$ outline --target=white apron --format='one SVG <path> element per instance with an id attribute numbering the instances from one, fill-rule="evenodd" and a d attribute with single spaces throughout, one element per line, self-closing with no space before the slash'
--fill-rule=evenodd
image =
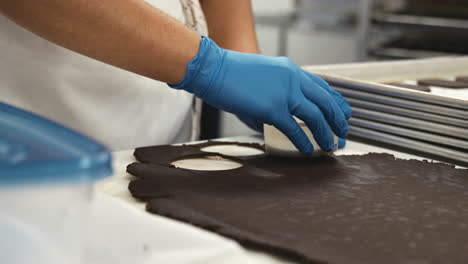
<path id="1" fill-rule="evenodd" d="M 194 114 L 199 107 L 191 94 L 169 88 L 165 83 L 158 82 L 97 61 L 62 48 L 29 32 L 0 15 L 0 100 L 42 115 L 97 139 L 115 150 L 129 149 L 140 146 L 164 144 L 187 141 L 194 138 L 197 132 L 198 114 Z M 199 33 L 206 35 L 206 27 L 198 0 L 146 0 L 151 4 L 169 14 Z"/>

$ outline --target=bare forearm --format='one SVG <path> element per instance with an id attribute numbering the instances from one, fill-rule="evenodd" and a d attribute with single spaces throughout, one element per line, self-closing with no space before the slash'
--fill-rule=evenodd
<path id="1" fill-rule="evenodd" d="M 201 4 L 205 14 L 208 26 L 209 36 L 219 45 L 224 48 L 237 51 L 251 53 L 259 53 L 259 50 L 255 30 L 255 26 L 251 4 L 251 0 L 200 0 Z"/>
<path id="2" fill-rule="evenodd" d="M 180 23 L 164 13 L 140 0 L 26 0 L 1 0 L 0 5 L 0 12 L 21 26 L 46 39 L 71 50 L 101 61 L 157 80 L 175 84 L 180 82 L 184 77 L 187 63 L 196 56 L 199 47 L 200 37 Z"/>

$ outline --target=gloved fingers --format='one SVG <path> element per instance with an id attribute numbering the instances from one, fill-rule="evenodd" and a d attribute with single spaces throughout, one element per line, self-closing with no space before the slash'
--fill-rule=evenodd
<path id="1" fill-rule="evenodd" d="M 306 73 L 307 77 L 318 84 L 332 96 L 335 100 L 342 110 L 347 120 L 351 117 L 352 113 L 352 110 L 350 105 L 344 97 L 338 92 L 331 87 L 330 86 L 327 82 L 318 76 L 306 71 L 303 71 Z"/>
<path id="2" fill-rule="evenodd" d="M 314 104 L 305 98 L 299 104 L 294 110 L 293 115 L 304 121 L 307 126 L 313 134 L 315 140 L 322 149 L 326 151 L 333 151 L 335 147 L 333 135 L 329 126 L 326 121 L 324 116 L 319 108 Z"/>
<path id="3" fill-rule="evenodd" d="M 346 140 L 342 138 L 338 138 L 338 145 L 339 149 L 343 149 L 346 145 Z"/>
<path id="4" fill-rule="evenodd" d="M 318 76 L 307 71 L 303 70 L 309 78 L 318 84 L 323 88 L 325 89 L 329 88 L 329 85 L 325 80 Z"/>
<path id="5" fill-rule="evenodd" d="M 263 123 L 252 118 L 241 115 L 237 115 L 238 119 L 240 120 L 246 125 L 250 128 L 258 132 L 263 133 Z"/>
<path id="6" fill-rule="evenodd" d="M 287 117 L 282 118 L 281 121 L 276 124 L 273 124 L 274 126 L 290 139 L 290 140 L 299 151 L 306 155 L 311 155 L 314 150 L 313 146 L 304 132 L 299 125 L 289 113 L 284 115 Z"/>
<path id="7" fill-rule="evenodd" d="M 313 103 L 320 109 L 332 130 L 333 130 L 338 137 L 345 138 L 347 135 L 349 126 L 343 112 L 336 102 L 328 92 L 316 83 L 311 79 L 304 75 L 302 83 L 302 91 L 305 97 Z"/>

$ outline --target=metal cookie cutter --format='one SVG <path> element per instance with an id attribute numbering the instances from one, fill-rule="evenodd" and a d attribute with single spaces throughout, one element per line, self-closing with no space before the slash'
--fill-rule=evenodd
<path id="1" fill-rule="evenodd" d="M 293 144 L 283 133 L 274 127 L 270 125 L 264 124 L 264 136 L 266 152 L 270 154 L 278 156 L 297 157 L 305 157 Z M 312 144 L 314 148 L 314 152 L 309 156 L 314 157 L 330 154 L 338 149 L 338 137 L 333 133 L 334 143 L 334 150 L 330 152 L 323 151 L 315 140 L 310 130 L 303 121 L 296 118 L 295 119 L 306 134 Z"/>

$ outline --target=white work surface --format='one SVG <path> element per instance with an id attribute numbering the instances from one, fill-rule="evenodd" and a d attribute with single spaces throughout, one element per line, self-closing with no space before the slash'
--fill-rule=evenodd
<path id="1" fill-rule="evenodd" d="M 177 264 L 219 264 L 232 263 L 279 264 L 294 263 L 270 255 L 245 249 L 234 241 L 190 225 L 159 216 L 147 213 L 145 209 L 145 204 L 132 198 L 127 188 L 132 176 L 126 173 L 126 166 L 135 161 L 133 150 L 114 152 L 113 159 L 114 175 L 110 178 L 97 183 L 90 223 L 88 239 L 86 244 L 87 254 L 85 264 L 117 264 L 121 263 L 146 264 L 152 263 Z M 371 152 L 383 152 L 390 153 L 401 159 L 425 159 L 416 156 L 356 142 L 348 141 L 345 148 L 336 152 L 336 155 L 363 154 Z M 239 137 L 224 140 L 228 141 L 253 142 L 262 142 L 259 137 Z"/>

